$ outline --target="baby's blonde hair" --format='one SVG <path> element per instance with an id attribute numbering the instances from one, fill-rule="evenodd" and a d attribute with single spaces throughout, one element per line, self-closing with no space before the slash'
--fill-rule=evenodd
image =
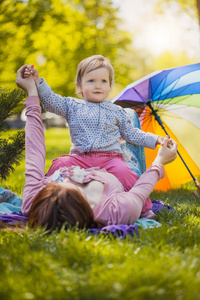
<path id="1" fill-rule="evenodd" d="M 83 75 L 90 72 L 100 68 L 105 68 L 108 70 L 109 74 L 109 80 L 110 88 L 114 87 L 113 86 L 114 78 L 114 70 L 111 64 L 109 59 L 101 55 L 94 55 L 92 56 L 91 56 L 82 60 L 79 64 L 77 68 L 75 83 L 76 83 L 76 92 L 79 94 L 78 88 L 81 86 L 82 80 Z"/>

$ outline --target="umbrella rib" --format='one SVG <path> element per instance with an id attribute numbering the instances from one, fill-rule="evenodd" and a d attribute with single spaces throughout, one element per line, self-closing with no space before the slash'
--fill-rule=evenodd
<path id="1" fill-rule="evenodd" d="M 157 113 L 153 108 L 150 101 L 148 102 L 147 103 L 147 104 L 150 108 L 152 110 L 152 114 L 153 114 L 156 120 L 162 128 L 166 134 L 170 137 L 163 124 L 160 117 L 159 117 Z M 179 151 L 177 149 L 177 153 L 187 169 L 191 176 L 195 183 L 196 179 L 185 162 L 181 155 Z"/>
<path id="2" fill-rule="evenodd" d="M 174 98 L 179 96 L 180 94 L 181 93 L 190 86 L 191 86 L 191 84 L 185 85 L 187 86 L 182 87 L 181 91 L 177 94 L 175 94 L 177 95 L 171 98 L 168 98 L 168 95 L 172 92 L 174 88 L 178 83 L 178 82 L 180 79 L 182 77 L 179 77 L 179 80 L 178 79 L 176 83 L 168 93 L 165 98 L 168 99 L 174 99 Z M 191 93 L 190 95 L 192 95 Z"/>
<path id="3" fill-rule="evenodd" d="M 175 83 L 171 89 L 168 93 L 166 97 L 166 99 L 168 95 L 172 92 L 174 88 L 178 83 L 181 77 L 181 75 L 175 82 Z"/>
<path id="4" fill-rule="evenodd" d="M 143 96 L 133 87 L 133 89 L 136 93 L 143 101 L 142 103 L 146 103 L 146 102 Z"/>
<path id="5" fill-rule="evenodd" d="M 158 86 L 160 86 L 161 83 L 163 84 L 161 85 L 165 85 L 167 78 L 167 76 L 166 76 L 163 81 L 161 81 L 161 82 Z M 150 80 L 151 94 L 152 96 L 153 94 L 153 90 L 151 80 Z M 162 88 L 161 91 L 159 95 L 159 99 L 161 96 L 161 94 L 163 90 Z M 157 86 L 156 90 L 159 88 Z"/>
<path id="6" fill-rule="evenodd" d="M 166 105 L 173 105 L 169 103 L 174 99 L 178 97 L 178 95 L 173 97 L 172 98 L 164 99 L 162 100 L 164 101 L 157 101 L 156 104 L 153 104 L 156 106 L 160 108 L 161 108 L 166 109 Z M 172 104 L 177 104 L 181 101 L 185 100 L 186 99 L 192 95 L 194 94 L 189 94 L 191 95 L 184 95 L 186 96 L 181 98 L 183 99 L 179 100 L 178 100 L 174 103 Z M 164 108 L 163 107 L 164 104 Z"/>

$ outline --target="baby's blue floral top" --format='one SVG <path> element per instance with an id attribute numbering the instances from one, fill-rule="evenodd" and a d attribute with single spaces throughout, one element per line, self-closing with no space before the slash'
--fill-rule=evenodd
<path id="1" fill-rule="evenodd" d="M 154 149 L 158 136 L 151 133 L 146 133 L 139 129 L 134 127 L 129 116 L 124 109 L 119 106 L 114 104 L 107 100 L 97 103 L 70 97 L 63 97 L 54 93 L 45 81 L 44 79 L 43 82 L 38 85 L 38 89 L 39 97 L 43 105 L 46 110 L 57 114 L 64 117 L 67 121 L 69 125 L 70 134 L 72 145 L 70 152 L 70 154 L 81 154 L 89 152 L 97 152 L 101 151 L 122 153 L 120 142 L 120 138 L 122 138 L 129 143 Z"/>

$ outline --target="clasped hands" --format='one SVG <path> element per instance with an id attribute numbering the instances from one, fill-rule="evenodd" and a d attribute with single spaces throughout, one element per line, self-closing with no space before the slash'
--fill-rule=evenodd
<path id="1" fill-rule="evenodd" d="M 164 165 L 168 164 L 175 160 L 177 156 L 177 143 L 173 140 L 168 138 L 168 136 L 165 137 L 161 139 L 163 139 L 161 146 L 158 151 L 156 158 L 154 161 L 154 163 L 158 163 Z"/>
<path id="2" fill-rule="evenodd" d="M 38 96 L 38 94 L 34 79 L 33 80 L 32 76 L 26 77 L 24 77 L 24 73 L 27 67 L 27 65 L 23 65 L 17 72 L 17 76 L 16 81 L 17 86 L 24 90 L 27 94 L 29 96 Z"/>

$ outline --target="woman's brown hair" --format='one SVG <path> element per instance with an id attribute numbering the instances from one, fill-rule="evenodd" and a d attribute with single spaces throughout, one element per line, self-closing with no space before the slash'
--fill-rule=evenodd
<path id="1" fill-rule="evenodd" d="M 51 183 L 48 185 L 38 193 L 32 204 L 29 214 L 28 222 L 30 226 L 34 228 L 39 226 L 43 227 L 44 226 L 46 227 L 46 231 L 50 232 L 56 229 L 60 230 L 65 223 L 66 228 L 68 224 L 73 227 L 73 226 L 77 226 L 79 228 L 91 228 L 95 226 L 93 211 L 87 201 L 82 194 L 82 193 L 75 189 L 62 186 L 56 183 Z"/>

